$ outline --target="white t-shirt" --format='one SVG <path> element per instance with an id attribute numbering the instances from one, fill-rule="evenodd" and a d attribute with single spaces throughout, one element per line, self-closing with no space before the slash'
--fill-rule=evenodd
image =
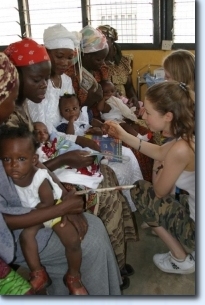
<path id="1" fill-rule="evenodd" d="M 92 127 L 89 123 L 89 119 L 87 110 L 87 106 L 83 106 L 85 107 L 82 107 L 79 117 L 74 123 L 74 129 L 75 135 L 80 136 L 84 136 L 87 130 L 91 127 Z M 62 118 L 60 124 L 62 123 L 66 123 L 67 125 L 68 121 L 66 119 Z"/>

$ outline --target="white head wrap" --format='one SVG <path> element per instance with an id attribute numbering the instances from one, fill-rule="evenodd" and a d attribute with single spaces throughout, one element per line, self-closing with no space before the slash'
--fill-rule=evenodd
<path id="1" fill-rule="evenodd" d="M 84 53 L 91 53 L 95 52 L 108 48 L 107 40 L 104 34 L 98 29 L 96 29 L 90 26 L 90 25 L 86 25 L 81 31 L 82 35 L 81 46 L 81 51 Z"/>
<path id="2" fill-rule="evenodd" d="M 74 50 L 74 49 L 78 49 L 81 40 L 82 34 L 78 32 L 69 32 L 64 26 L 60 24 L 56 24 L 56 25 L 49 27 L 48 28 L 44 30 L 43 38 L 44 44 L 46 48 L 51 50 L 53 49 L 66 48 Z"/>

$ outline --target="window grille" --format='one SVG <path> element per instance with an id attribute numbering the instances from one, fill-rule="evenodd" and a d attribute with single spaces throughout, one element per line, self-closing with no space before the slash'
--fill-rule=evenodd
<path id="1" fill-rule="evenodd" d="M 174 18 L 173 22 L 173 43 L 195 43 L 195 1 L 191 0 L 174 0 L 173 13 Z"/>
<path id="2" fill-rule="evenodd" d="M 21 39 L 21 30 L 19 17 L 18 6 L 18 1 L 16 0 L 11 0 L 7 1 L 0 1 L 0 46 L 3 45 L 8 45 L 13 42 Z"/>
<path id="3" fill-rule="evenodd" d="M 153 43 L 154 39 L 153 26 L 153 1 L 147 0 L 127 0 L 119 1 L 106 0 L 102 1 L 96 0 L 90 0 L 88 5 L 89 17 L 88 15 L 89 24 L 96 28 L 100 25 L 108 24 L 114 28 L 118 30 L 118 43 Z"/>
<path id="4" fill-rule="evenodd" d="M 80 31 L 82 28 L 81 0 L 39 0 L 29 0 L 29 11 L 30 23 L 29 25 L 31 29 L 31 37 L 38 42 L 41 43 L 43 42 L 43 33 L 46 28 L 55 24 L 60 23 L 64 26 L 70 31 Z"/>
<path id="5" fill-rule="evenodd" d="M 194 49 L 195 39 L 195 0 L 8 0 L 6 1 L 0 1 L 0 48 L 4 50 L 4 46 L 18 40 L 22 37 L 31 37 L 40 43 L 43 43 L 43 33 L 44 29 L 57 23 L 61 23 L 71 31 L 79 31 L 88 23 L 97 28 L 99 25 L 108 24 L 117 29 L 119 38 L 118 41 L 121 45 L 122 49 L 156 49 L 161 49 L 161 40 L 173 40 L 173 48 L 181 48 Z"/>

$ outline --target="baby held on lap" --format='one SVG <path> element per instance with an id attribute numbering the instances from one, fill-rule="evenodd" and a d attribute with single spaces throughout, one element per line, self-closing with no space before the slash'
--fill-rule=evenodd
<path id="1" fill-rule="evenodd" d="M 53 132 L 50 136 L 48 130 L 45 124 L 41 122 L 34 122 L 34 130 L 37 140 L 41 144 L 37 151 L 40 161 L 44 162 L 57 156 L 65 153 L 69 151 L 77 150 L 88 151 L 88 156 L 90 151 L 89 147 L 84 149 L 80 146 L 71 141 L 68 140 L 63 134 L 61 135 L 58 133 Z M 83 185 L 90 188 L 97 188 L 99 184 L 103 179 L 103 176 L 100 171 L 99 167 L 99 163 L 102 157 L 98 152 L 95 152 L 99 154 L 95 158 L 93 164 L 87 167 L 77 169 L 66 166 L 64 166 L 54 171 L 57 176 L 58 176 L 59 180 L 65 183 L 70 183 L 79 185 Z"/>

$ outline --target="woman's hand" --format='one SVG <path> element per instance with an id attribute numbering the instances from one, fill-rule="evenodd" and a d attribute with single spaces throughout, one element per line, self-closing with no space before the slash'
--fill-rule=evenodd
<path id="1" fill-rule="evenodd" d="M 91 126 L 93 127 L 97 127 L 101 128 L 103 124 L 103 122 L 95 118 L 93 118 L 91 122 Z"/>
<path id="2" fill-rule="evenodd" d="M 140 107 L 140 109 L 136 112 L 135 113 L 139 119 L 142 119 L 143 115 L 145 111 L 145 109 L 142 105 L 142 107 Z"/>
<path id="3" fill-rule="evenodd" d="M 75 215 L 67 215 L 67 220 L 71 222 L 73 224 L 77 231 L 79 235 L 81 241 L 82 240 L 83 240 L 85 235 L 87 232 L 88 228 L 88 224 L 86 219 L 84 215 L 82 214 L 77 214 Z"/>
<path id="4" fill-rule="evenodd" d="M 68 160 L 65 164 L 66 165 L 68 165 L 73 168 L 78 168 L 90 166 L 92 164 L 93 164 L 95 156 L 90 156 L 88 151 L 82 150 L 77 150 L 75 151 L 68 152 L 64 154 L 66 158 L 66 154 L 67 154 Z"/>
<path id="5" fill-rule="evenodd" d="M 62 202 L 57 205 L 53 205 L 39 209 L 32 209 L 29 213 L 29 208 L 27 213 L 19 215 L 13 215 L 5 214 L 3 215 L 8 227 L 12 230 L 28 228 L 29 227 L 41 224 L 44 222 L 57 217 L 62 217 L 69 214 L 81 214 L 84 210 L 84 203 L 83 196 L 77 195 L 76 196 L 75 191 L 70 191 L 64 196 Z"/>
<path id="6" fill-rule="evenodd" d="M 96 91 L 95 88 L 95 83 L 88 91 L 87 97 L 85 102 L 84 105 L 84 106 L 88 106 L 88 108 L 90 108 L 95 104 L 99 102 L 103 99 L 103 93 L 102 88 L 100 84 L 98 84 L 98 87 Z"/>
<path id="7" fill-rule="evenodd" d="M 102 136 L 103 134 L 103 132 L 100 127 L 93 127 L 89 128 L 86 132 L 86 134 L 97 135 Z"/>
<path id="8" fill-rule="evenodd" d="M 70 151 L 56 157 L 45 162 L 44 163 L 49 170 L 52 171 L 53 171 L 61 167 L 66 165 L 71 167 L 73 168 L 77 168 L 86 167 L 94 163 L 94 158 L 93 156 L 89 156 L 89 154 L 87 151 L 83 150 L 73 150 L 75 151 Z M 90 140 L 91 141 L 92 140 L 88 139 L 86 140 Z M 85 137 L 80 137 L 83 138 Z"/>
<path id="9" fill-rule="evenodd" d="M 108 134 L 111 137 L 116 138 L 122 140 L 124 136 L 125 137 L 127 133 L 119 124 L 120 123 L 118 123 L 114 121 L 105 121 L 105 123 L 103 125 L 102 129 L 104 134 Z"/>
<path id="10" fill-rule="evenodd" d="M 82 147 L 88 147 L 92 149 L 100 152 L 101 151 L 99 146 L 96 142 L 91 139 L 81 136 L 77 136 L 76 142 L 74 142 Z"/>
<path id="11" fill-rule="evenodd" d="M 63 208 L 63 214 L 61 215 L 72 214 L 78 214 L 83 212 L 84 210 L 84 201 L 82 196 L 78 195 L 76 195 L 74 190 L 67 192 L 67 193 L 63 198 L 62 202 L 59 205 L 59 207 Z"/>
<path id="12" fill-rule="evenodd" d="M 134 96 L 132 97 L 128 100 L 127 105 L 129 108 L 134 107 L 136 107 L 136 111 L 139 111 L 140 107 L 137 97 Z"/>

